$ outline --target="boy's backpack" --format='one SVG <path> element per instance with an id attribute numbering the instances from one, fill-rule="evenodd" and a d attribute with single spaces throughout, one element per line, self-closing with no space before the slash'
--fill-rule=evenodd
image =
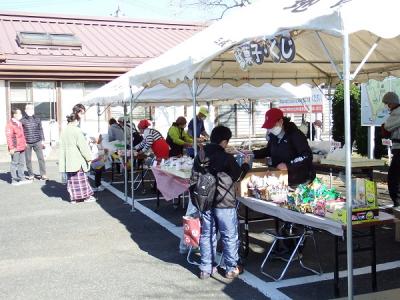
<path id="1" fill-rule="evenodd" d="M 192 202 L 195 207 L 201 212 L 204 212 L 211 209 L 214 204 L 217 186 L 217 178 L 210 171 L 211 167 L 209 158 L 205 157 L 205 153 L 203 149 L 200 149 L 199 154 L 196 158 L 197 162 L 196 163 L 200 166 L 200 170 L 198 172 L 193 169 L 190 181 L 191 182 L 190 191 Z"/>

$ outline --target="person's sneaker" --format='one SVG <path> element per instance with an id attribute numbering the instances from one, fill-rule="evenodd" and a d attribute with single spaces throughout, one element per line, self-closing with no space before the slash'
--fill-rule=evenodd
<path id="1" fill-rule="evenodd" d="M 101 184 L 100 186 L 92 188 L 93 191 L 96 192 L 100 192 L 105 190 L 105 189 Z"/>
<path id="2" fill-rule="evenodd" d="M 203 280 L 206 279 L 207 279 L 216 274 L 218 271 L 216 267 L 213 267 L 212 272 L 211 274 L 207 272 L 203 271 L 200 271 L 199 278 Z"/>
<path id="3" fill-rule="evenodd" d="M 35 176 L 34 175 L 30 175 L 25 177 L 26 179 L 31 181 L 34 180 Z"/>
<path id="4" fill-rule="evenodd" d="M 95 197 L 91 196 L 85 199 L 84 200 L 83 202 L 87 203 L 92 202 L 96 202 L 97 200 Z"/>
<path id="5" fill-rule="evenodd" d="M 16 186 L 17 186 L 21 185 L 20 181 L 12 180 L 11 185 Z"/>
<path id="6" fill-rule="evenodd" d="M 50 179 L 45 175 L 41 175 L 39 179 L 43 181 L 46 181 Z"/>
<path id="7" fill-rule="evenodd" d="M 71 200 L 70 203 L 73 204 L 77 204 L 77 201 L 73 200 Z"/>
<path id="8" fill-rule="evenodd" d="M 233 270 L 228 272 L 225 274 L 225 278 L 229 279 L 233 279 L 238 277 L 242 272 L 243 274 L 243 267 L 238 265 L 239 266 L 236 266 Z"/>

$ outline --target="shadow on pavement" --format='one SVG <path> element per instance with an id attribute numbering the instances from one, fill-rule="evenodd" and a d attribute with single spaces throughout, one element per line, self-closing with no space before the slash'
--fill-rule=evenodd
<path id="1" fill-rule="evenodd" d="M 6 172 L 8 173 L 0 173 L 0 180 L 5 182 L 7 183 L 11 183 L 11 176 L 10 172 Z"/>
<path id="2" fill-rule="evenodd" d="M 152 220 L 145 216 L 140 211 L 131 212 L 131 207 L 125 204 L 119 199 L 116 198 L 108 192 L 103 192 L 96 195 L 98 199 L 97 203 L 111 216 L 119 220 L 123 224 L 130 234 L 132 239 L 138 246 L 141 250 L 158 259 L 166 263 L 179 265 L 190 271 L 194 277 L 198 276 L 199 271 L 197 266 L 189 264 L 186 260 L 186 255 L 179 254 L 178 249 L 179 239 L 170 232 Z M 218 274 L 215 279 L 225 285 L 223 288 L 223 292 L 234 299 L 267 299 L 259 292 L 238 279 L 230 282 L 225 279 L 222 275 Z"/>
<path id="3" fill-rule="evenodd" d="M 67 186 L 59 182 L 52 180 L 47 180 L 43 186 L 41 188 L 42 192 L 50 198 L 55 198 L 60 199 L 60 198 L 64 201 L 70 202 L 69 201 L 69 195 L 67 190 Z"/>

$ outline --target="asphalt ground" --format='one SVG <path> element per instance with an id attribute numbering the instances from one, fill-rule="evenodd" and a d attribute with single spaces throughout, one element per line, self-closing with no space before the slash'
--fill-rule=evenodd
<path id="1" fill-rule="evenodd" d="M 178 253 L 181 219 L 187 209 L 162 200 L 158 209 L 150 181 L 146 183 L 145 193 L 140 189 L 135 192 L 136 211 L 131 213 L 131 207 L 123 202 L 123 184 L 111 184 L 108 191 L 96 193 L 97 203 L 69 204 L 65 185 L 61 185 L 56 163 L 48 162 L 50 180 L 46 183 L 36 181 L 31 185 L 15 187 L 9 185 L 8 163 L 0 164 L 1 221 L 0 274 L 0 299 L 153 299 L 157 298 L 174 299 L 199 298 L 211 299 L 217 297 L 236 299 L 333 299 L 333 237 L 325 232 L 315 232 L 324 272 L 322 276 L 313 275 L 294 264 L 289 268 L 287 277 L 276 284 L 260 273 L 259 266 L 271 241 L 263 234 L 264 229 L 275 225 L 270 222 L 250 223 L 250 254 L 243 260 L 246 272 L 233 282 L 226 281 L 220 273 L 213 279 L 202 281 L 197 278 L 197 267 L 186 263 L 186 257 Z M 377 243 L 378 271 L 378 290 L 387 291 L 400 287 L 400 243 L 395 243 L 393 225 L 377 229 Z M 365 268 L 371 259 L 367 252 L 355 255 L 355 295 L 371 293 L 369 268 Z M 311 243 L 306 243 L 304 251 L 304 262 L 316 265 Z M 281 267 L 280 261 L 274 261 L 269 268 L 272 272 L 279 271 Z M 342 297 L 346 294 L 346 277 L 340 283 Z M 342 257 L 340 270 L 346 270 L 346 260 Z M 109 173 L 103 178 L 109 182 Z"/>
<path id="2" fill-rule="evenodd" d="M 9 184 L 8 164 L 0 164 L 0 191 L 1 195 L 0 222 L 0 299 L 212 299 L 266 299 L 263 294 L 238 279 L 228 283 L 221 275 L 215 279 L 201 280 L 197 277 L 198 273 L 197 268 L 186 263 L 186 257 L 177 253 L 179 239 L 164 228 L 138 211 L 132 213 L 129 207 L 107 190 L 98 194 L 98 202 L 92 203 L 70 204 L 65 186 L 60 183 L 55 162 L 48 162 L 48 174 L 51 180 L 45 183 L 37 181 L 29 185 L 13 186 Z"/>
<path id="3" fill-rule="evenodd" d="M 334 236 L 324 231 L 315 231 L 314 233 L 317 244 L 324 276 L 317 276 L 301 268 L 298 263 L 294 263 L 288 270 L 286 277 L 278 283 L 274 282 L 260 272 L 260 265 L 263 260 L 270 245 L 271 241 L 263 232 L 268 228 L 275 228 L 275 223 L 271 221 L 250 223 L 250 249 L 248 257 L 242 259 L 246 270 L 264 282 L 264 288 L 271 289 L 266 293 L 272 297 L 286 297 L 294 299 L 331 299 L 335 298 L 333 286 L 334 256 Z M 376 228 L 378 279 L 378 290 L 382 291 L 400 288 L 400 243 L 395 241 L 394 237 L 395 233 L 394 224 Z M 181 219 L 187 209 L 182 207 L 182 201 L 178 204 L 161 200 L 159 209 L 157 206 L 157 201 L 151 198 L 156 196 L 151 182 L 145 182 L 145 195 L 140 189 L 135 192 L 135 197 L 139 203 L 154 211 L 164 219 L 176 226 L 181 226 Z M 356 276 L 354 276 L 354 292 L 356 296 L 372 292 L 370 268 L 371 252 L 360 252 L 354 254 L 354 267 Z M 307 265 L 318 268 L 315 252 L 311 242 L 306 242 L 303 252 L 304 261 Z M 346 256 L 341 256 L 339 261 L 341 273 L 340 286 L 341 296 L 347 295 L 347 285 Z M 275 274 L 279 273 L 282 267 L 282 263 L 279 259 L 270 264 L 268 270 Z M 354 244 L 354 248 L 369 245 L 369 239 L 358 239 Z M 112 185 L 122 192 L 124 191 L 122 183 L 117 183 Z M 340 249 L 345 250 L 346 243 L 344 239 L 340 243 Z M 380 202 L 384 206 L 388 204 L 386 197 Z M 253 212 L 250 217 L 259 217 L 261 215 Z M 150 173 L 146 178 L 151 181 L 152 177 Z M 242 207 L 238 213 L 244 215 Z M 400 295 L 396 295 L 394 299 L 400 299 Z M 278 289 L 278 293 L 274 293 L 274 289 Z M 127 190 L 130 196 L 130 189 Z"/>

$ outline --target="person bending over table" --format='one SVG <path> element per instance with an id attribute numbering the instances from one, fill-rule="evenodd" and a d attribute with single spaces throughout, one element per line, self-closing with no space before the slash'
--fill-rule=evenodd
<path id="1" fill-rule="evenodd" d="M 280 170 L 287 170 L 288 174 L 288 183 L 291 188 L 295 188 L 298 184 L 306 184 L 312 182 L 316 175 L 312 162 L 313 158 L 312 151 L 309 146 L 306 137 L 289 118 L 284 117 L 281 110 L 277 108 L 272 108 L 265 113 L 265 121 L 262 127 L 267 129 L 268 144 L 265 148 L 258 150 L 253 150 L 254 158 L 270 158 L 269 165 Z"/>
<path id="2" fill-rule="evenodd" d="M 187 148 L 192 146 L 193 140 L 188 134 L 185 130 L 187 122 L 184 117 L 180 116 L 176 120 L 172 125 L 168 131 L 167 139 L 166 140 L 170 148 L 169 157 L 178 156 L 183 156 L 183 150 L 185 147 Z"/>
<path id="3" fill-rule="evenodd" d="M 316 173 L 312 165 L 313 156 L 312 152 L 308 144 L 306 135 L 298 129 L 296 125 L 287 118 L 283 116 L 283 112 L 277 108 L 272 108 L 265 113 L 265 121 L 262 127 L 267 129 L 268 142 L 267 147 L 262 149 L 253 151 L 255 158 L 264 158 L 269 157 L 269 166 L 282 170 L 288 171 L 288 184 L 290 188 L 294 189 L 300 184 L 307 184 L 311 182 L 315 179 Z M 284 248 L 282 254 L 288 254 L 295 248 L 294 240 L 291 240 L 284 244 Z M 292 223 L 285 222 L 283 228 L 281 228 L 282 234 L 291 234 L 293 227 Z"/>
<path id="4" fill-rule="evenodd" d="M 138 151 L 138 156 L 139 158 L 147 151 L 151 148 L 153 152 L 156 157 L 157 161 L 161 161 L 163 159 L 167 159 L 169 156 L 169 146 L 165 140 L 162 136 L 160 132 L 152 128 L 148 128 L 151 124 L 149 120 L 141 120 L 138 124 L 139 131 L 143 136 L 143 141 L 133 148 Z"/>

